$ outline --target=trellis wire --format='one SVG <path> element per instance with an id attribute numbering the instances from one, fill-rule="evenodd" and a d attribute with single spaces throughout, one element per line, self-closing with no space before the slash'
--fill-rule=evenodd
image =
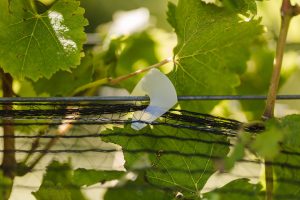
<path id="1" fill-rule="evenodd" d="M 145 96 L 92 96 L 88 97 L 84 96 L 85 97 L 82 96 L 78 97 L 22 97 L 4 98 L 0 98 L 0 103 L 24 102 L 87 102 L 108 101 L 149 101 L 149 97 Z M 264 95 L 202 95 L 200 96 L 178 96 L 178 100 L 181 101 L 189 101 L 210 100 L 265 100 L 267 97 Z M 295 94 L 291 95 L 278 95 L 277 98 L 279 100 L 298 100 L 300 99 L 300 95 L 298 94 Z"/>

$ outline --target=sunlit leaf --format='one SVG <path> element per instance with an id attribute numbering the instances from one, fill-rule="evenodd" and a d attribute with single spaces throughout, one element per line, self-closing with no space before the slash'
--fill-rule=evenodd
<path id="1" fill-rule="evenodd" d="M 262 28 L 259 24 L 259 20 L 251 19 L 245 21 L 239 17 L 238 13 L 229 11 L 210 4 L 206 4 L 198 0 L 179 0 L 177 7 L 170 3 L 169 8 L 168 18 L 177 35 L 178 43 L 174 51 L 175 68 L 169 76 L 175 85 L 179 95 L 217 95 L 232 94 L 235 87 L 239 85 L 239 80 L 238 75 L 242 73 L 246 67 L 246 62 L 249 57 L 249 46 L 258 35 L 262 33 Z M 208 112 L 216 102 L 205 103 L 203 102 L 190 103 L 182 103 L 182 108 L 190 108 Z"/>
<path id="2" fill-rule="evenodd" d="M 84 10 L 79 7 L 79 2 L 74 0 L 59 0 L 54 3 L 49 10 L 43 13 L 39 14 L 27 5 L 27 1 L 21 0 L 11 0 L 9 7 L 7 0 L 3 0 L 0 4 L 1 13 L 0 16 L 0 64 L 4 71 L 9 72 L 13 77 L 22 78 L 26 77 L 35 81 L 42 77 L 50 78 L 53 74 L 59 70 L 68 70 L 79 64 L 81 55 L 82 45 L 85 40 L 85 36 L 83 29 L 87 22 L 83 16 Z"/>
<path id="3" fill-rule="evenodd" d="M 257 13 L 256 0 L 238 0 L 240 1 L 232 0 L 222 0 L 224 6 L 230 10 L 237 12 L 239 12 L 245 14 L 250 13 L 255 14 Z"/>

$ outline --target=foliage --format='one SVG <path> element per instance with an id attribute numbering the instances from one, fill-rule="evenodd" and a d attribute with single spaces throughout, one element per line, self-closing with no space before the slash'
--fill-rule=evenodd
<path id="1" fill-rule="evenodd" d="M 258 95 L 262 95 L 267 93 L 271 76 L 273 65 L 274 52 L 268 47 L 266 42 L 262 39 L 257 43 L 260 45 L 253 45 L 251 49 L 251 63 L 247 70 L 239 77 L 241 82 L 237 89 L 238 94 L 245 95 L 254 94 Z M 245 114 L 246 114 L 248 119 L 251 120 L 259 119 L 261 115 L 264 108 L 265 104 L 264 102 L 256 102 L 254 103 L 250 101 L 241 101 L 242 106 Z M 282 80 L 281 84 L 285 83 Z"/>
<path id="2" fill-rule="evenodd" d="M 174 51 L 175 68 L 169 76 L 173 82 L 179 95 L 201 95 L 211 94 L 215 95 L 226 94 L 232 94 L 235 88 L 239 83 L 238 73 L 240 74 L 246 69 L 246 62 L 249 57 L 249 46 L 258 35 L 262 32 L 262 28 L 259 24 L 259 20 L 251 19 L 247 22 L 242 20 L 237 14 L 212 5 L 207 5 L 197 0 L 180 0 L 177 6 L 169 4 L 168 20 L 174 28 L 178 38 L 178 43 Z M 207 112 L 217 103 L 205 104 L 197 102 L 197 105 L 188 103 L 190 105 L 181 104 L 182 108 L 191 108 Z M 194 84 L 194 88 L 189 86 Z"/>
<path id="3" fill-rule="evenodd" d="M 299 156 L 294 156 L 300 152 L 299 129 L 300 115 L 292 115 L 286 117 L 279 122 L 281 126 L 277 129 L 286 135 L 285 140 L 281 148 L 281 152 L 285 151 L 288 152 L 294 152 L 295 154 L 290 154 L 292 155 L 280 153 L 273 161 L 279 163 L 284 163 L 293 166 L 297 166 L 299 162 Z M 276 179 L 279 180 L 276 186 L 275 190 L 275 194 L 277 195 L 276 199 L 281 199 L 283 195 L 288 195 L 290 199 L 296 199 L 300 197 L 300 195 L 297 184 L 300 180 L 299 174 L 296 168 L 288 168 L 279 165 L 275 167 L 274 171 Z M 289 179 L 294 181 L 292 182 L 287 180 Z"/>
<path id="4" fill-rule="evenodd" d="M 0 19 L 0 26 L 1 30 L 0 35 L 0 64 L 4 70 L 17 78 L 22 78 L 27 77 L 35 81 L 43 77 L 50 78 L 53 74 L 59 70 L 69 70 L 79 64 L 81 55 L 82 45 L 85 40 L 85 35 L 83 31 L 83 26 L 87 25 L 87 21 L 83 17 L 84 10 L 79 7 L 79 2 L 72 0 L 60 0 L 51 6 L 51 8 L 43 13 L 38 13 L 31 5 L 28 0 L 13 0 L 9 1 L 5 0 L 0 3 L 1 12 Z"/>
<path id="5" fill-rule="evenodd" d="M 266 162 L 265 166 L 273 165 L 274 179 L 274 199 L 300 199 L 300 180 L 299 169 L 300 141 L 299 137 L 300 115 L 291 115 L 257 123 L 266 128 L 262 131 L 252 130 L 257 122 L 242 125 L 236 134 L 236 141 L 224 134 L 210 134 L 206 132 L 184 127 L 180 129 L 169 126 L 161 120 L 154 126 L 148 126 L 140 131 L 135 131 L 128 124 L 124 127 L 115 126 L 100 133 L 103 141 L 121 146 L 125 159 L 126 172 L 79 168 L 74 170 L 70 163 L 51 162 L 46 169 L 40 188 L 32 193 L 37 200 L 64 199 L 87 200 L 82 189 L 98 184 L 104 184 L 115 179 L 118 184 L 109 188 L 104 196 L 104 200 L 125 199 L 207 199 L 211 200 L 262 199 L 265 194 L 265 184 L 263 180 L 253 185 L 248 179 L 240 177 L 217 189 L 204 193 L 203 189 L 216 172 L 227 172 L 234 169 L 236 162 L 242 161 L 249 153 L 254 159 L 250 162 L 259 163 Z M 0 0 L 0 65 L 4 72 L 8 73 L 13 77 L 14 95 L 27 96 L 55 96 L 98 95 L 97 91 L 103 84 L 111 84 L 110 80 L 136 72 L 134 76 L 114 85 L 131 91 L 143 74 L 138 71 L 159 62 L 164 54 L 160 47 L 164 41 L 160 35 L 162 31 L 150 24 L 143 24 L 143 29 L 138 29 L 122 35 L 110 35 L 110 24 L 101 25 L 103 40 L 92 48 L 82 48 L 87 37 L 84 28 L 88 24 L 78 0 Z M 172 81 L 179 95 L 227 95 L 231 94 L 250 95 L 267 94 L 272 70 L 277 35 L 266 31 L 255 0 L 179 0 L 168 4 L 167 19 L 173 31 L 167 34 L 172 44 L 172 36 L 177 37 L 177 44 L 173 50 L 172 65 L 168 70 L 161 68 Z M 259 120 L 264 107 L 264 102 L 243 101 L 237 102 L 232 108 L 219 101 L 179 102 L 178 109 L 207 113 L 222 109 L 234 109 L 240 121 L 240 115 L 250 120 Z M 10 177 L 0 169 L 0 194 L 8 198 L 14 177 Z M 30 169 L 26 162 L 19 162 L 14 175 L 23 177 Z M 15 128 L 17 132 L 25 133 L 32 131 L 54 129 L 55 127 L 45 127 Z M 281 86 L 288 82 L 288 75 L 296 70 L 291 67 L 286 70 Z M 289 48 L 289 53 L 297 54 L 298 49 Z M 190 127 L 199 122 L 186 122 L 185 126 Z M 41 148 L 38 140 L 31 148 Z M 297 66 L 296 60 L 287 66 Z M 178 124 L 177 120 L 170 120 L 169 123 Z M 133 178 L 127 178 L 131 174 L 135 174 Z M 131 24 L 123 24 L 125 28 Z"/>
<path id="6" fill-rule="evenodd" d="M 108 171 L 105 172 L 103 171 L 80 169 L 73 171 L 71 165 L 68 163 L 59 163 L 58 161 L 54 161 L 47 167 L 47 171 L 43 178 L 43 182 L 38 191 L 33 193 L 35 197 L 39 200 L 56 199 L 60 200 L 71 199 L 75 199 L 82 200 L 86 199 L 82 193 L 80 189 L 81 186 L 87 186 L 98 183 L 103 183 L 107 181 L 117 179 L 124 175 L 124 172 Z"/>
<path id="7" fill-rule="evenodd" d="M 37 191 L 33 193 L 35 197 L 39 200 L 47 200 L 56 199 L 60 200 L 67 199 L 73 199 L 84 200 L 85 198 L 81 192 L 79 186 L 75 185 L 72 181 L 72 170 L 69 164 L 68 163 L 62 164 L 56 161 L 53 161 L 47 168 L 47 172 L 44 176 L 42 184 L 38 191 Z"/>
<path id="8" fill-rule="evenodd" d="M 119 56 L 115 75 L 118 76 L 129 73 L 136 70 L 144 68 L 158 62 L 159 61 L 156 54 L 155 50 L 156 42 L 152 39 L 150 34 L 146 32 L 141 33 L 132 35 L 131 37 L 125 39 L 123 43 L 125 46 L 121 52 Z M 122 83 L 122 86 L 129 90 L 129 91 L 133 90 L 135 85 L 142 76 L 137 76 Z M 142 47 L 143 51 L 139 51 Z"/>
<path id="9" fill-rule="evenodd" d="M 118 179 L 126 174 L 124 173 L 126 172 L 110 171 L 105 171 L 89 170 L 80 168 L 75 170 L 72 179 L 74 183 L 75 184 L 79 186 L 88 186 L 92 185 L 96 183 L 104 183 L 107 181 Z"/>
<path id="10" fill-rule="evenodd" d="M 256 139 L 252 145 L 252 148 L 260 155 L 266 158 L 271 159 L 275 157 L 279 152 L 279 143 L 282 142 L 283 138 L 284 138 L 284 134 L 279 130 L 275 127 L 274 127 L 272 123 L 268 122 L 270 123 L 267 124 L 266 131 L 257 136 Z M 268 143 L 266 143 L 266 140 L 268 140 Z M 271 126 L 268 124 L 272 124 Z"/>
<path id="11" fill-rule="evenodd" d="M 192 130 L 183 130 L 165 126 L 156 126 L 152 129 L 148 128 L 144 129 L 139 132 L 133 131 L 130 126 L 121 129 L 117 128 L 103 133 L 104 134 L 108 134 L 109 137 L 105 137 L 105 141 L 112 142 L 121 145 L 124 151 L 126 163 L 125 167 L 129 170 L 135 170 L 137 158 L 147 156 L 149 159 L 151 168 L 146 170 L 145 176 L 147 177 L 148 182 L 160 188 L 169 188 L 170 192 L 176 193 L 176 191 L 181 191 L 186 198 L 198 198 L 200 192 L 208 179 L 215 171 L 214 163 L 216 157 L 225 157 L 229 149 L 227 145 L 214 145 L 213 142 L 223 142 L 226 144 L 227 140 L 225 136 L 221 136 L 217 135 L 213 136 L 206 133 L 196 132 Z M 110 133 L 132 134 L 132 137 L 117 137 L 113 135 L 109 136 Z M 186 142 L 185 138 L 190 138 L 190 140 Z M 172 136 L 178 138 L 172 140 Z M 139 151 L 144 153 L 131 153 L 134 152 L 139 152 Z M 145 169 L 150 166 L 144 166 Z"/>
<path id="12" fill-rule="evenodd" d="M 143 176 L 139 175 L 137 179 L 138 180 L 131 181 L 133 180 L 129 180 L 123 185 L 122 185 L 109 189 L 104 198 L 106 200 L 116 200 L 120 198 L 121 195 L 123 199 L 128 199 L 135 200 L 144 199 L 148 200 L 154 199 L 163 200 L 172 199 L 172 195 L 168 192 L 150 185 L 146 183 L 144 179 L 143 180 Z"/>
<path id="13" fill-rule="evenodd" d="M 74 90 L 81 86 L 91 82 L 94 70 L 93 62 L 92 57 L 94 56 L 90 53 L 87 53 L 85 57 L 81 60 L 81 64 L 77 68 L 73 69 L 70 71 L 59 71 L 54 74 L 50 79 L 42 78 L 40 79 L 36 82 L 32 82 L 34 90 L 39 94 L 47 93 L 51 96 L 67 96 L 71 95 Z M 56 83 L 55 85 L 51 83 Z M 59 87 L 56 86 L 59 85 Z"/>
<path id="14" fill-rule="evenodd" d="M 109 48 L 98 52 L 98 54 L 103 53 L 103 59 L 98 59 L 104 63 L 100 64 L 102 69 L 106 68 L 106 72 L 101 70 L 98 75 L 106 74 L 107 77 L 116 77 L 133 72 L 151 65 L 158 62 L 158 57 L 156 54 L 156 47 L 157 45 L 149 31 L 146 30 L 140 33 L 135 33 L 127 37 L 121 36 L 115 39 L 111 40 Z M 139 80 L 144 76 L 142 75 L 138 75 L 121 83 L 120 82 L 121 86 L 131 91 Z M 140 51 L 141 48 L 144 51 Z"/>
<path id="15" fill-rule="evenodd" d="M 257 184 L 252 184 L 248 182 L 250 180 L 244 179 L 238 179 L 236 180 L 231 182 L 219 189 L 215 189 L 215 190 L 205 194 L 203 196 L 209 200 L 219 199 L 226 200 L 236 199 L 247 200 L 249 199 L 258 200 L 262 199 L 260 197 L 261 185 Z"/>

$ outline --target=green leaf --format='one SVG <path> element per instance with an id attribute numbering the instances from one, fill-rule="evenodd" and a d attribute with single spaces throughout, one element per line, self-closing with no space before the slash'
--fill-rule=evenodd
<path id="1" fill-rule="evenodd" d="M 300 198 L 300 192 L 299 188 L 300 178 L 299 168 L 300 158 L 300 141 L 299 137 L 300 121 L 300 115 L 291 115 L 284 118 L 275 120 L 275 119 L 267 122 L 267 128 L 266 132 L 258 136 L 259 144 L 258 152 L 268 158 L 273 157 L 272 161 L 273 165 L 274 177 L 274 199 L 295 199 L 295 200 Z M 277 154 L 274 158 L 275 152 Z M 264 145 L 262 144 L 264 141 Z"/>
<path id="2" fill-rule="evenodd" d="M 245 73 L 241 75 L 241 85 L 237 88 L 238 94 L 243 95 L 263 95 L 267 94 L 269 87 L 272 72 L 274 56 L 274 52 L 268 48 L 266 43 L 258 42 L 258 45 L 251 46 L 251 58 L 249 63 L 248 68 Z M 261 101 L 254 102 L 252 101 L 240 101 L 243 108 L 244 112 L 247 116 L 249 120 L 253 120 L 260 119 L 265 106 L 265 102 Z M 281 78 L 281 85 L 283 81 Z"/>
<path id="3" fill-rule="evenodd" d="M 265 158 L 269 159 L 269 160 L 273 158 L 279 153 L 280 149 L 279 143 L 283 141 L 284 137 L 284 135 L 282 132 L 282 130 L 278 129 L 278 127 L 276 123 L 276 120 L 271 120 L 266 123 L 266 130 L 262 133 L 259 134 L 256 138 L 254 142 L 251 146 L 258 154 Z"/>
<path id="4" fill-rule="evenodd" d="M 123 49 L 120 54 L 119 57 L 116 68 L 116 75 L 119 76 L 125 75 L 147 67 L 156 63 L 159 61 L 156 55 L 155 49 L 156 47 L 156 43 L 147 31 L 141 33 L 132 35 L 127 38 L 122 44 L 123 45 Z M 139 79 L 140 79 L 146 74 L 141 74 L 122 82 L 121 86 L 131 91 L 137 83 Z"/>
<path id="5" fill-rule="evenodd" d="M 41 185 L 38 191 L 32 193 L 37 198 L 37 200 L 54 200 L 52 199 L 61 200 L 85 200 L 85 198 L 81 192 L 80 187 L 73 183 L 72 180 L 72 170 L 69 164 L 67 163 L 62 164 L 56 161 L 54 161 L 47 167 L 47 171 L 43 178 L 43 180 Z"/>
<path id="6" fill-rule="evenodd" d="M 156 188 L 145 182 L 144 177 L 140 175 L 139 174 L 138 179 L 134 181 L 128 180 L 126 184 L 108 189 L 109 190 L 105 193 L 104 200 L 119 200 L 121 196 L 123 200 L 142 200 L 140 199 L 147 200 L 168 200 L 172 199 L 172 195 L 169 193 L 161 189 Z"/>
<path id="7" fill-rule="evenodd" d="M 261 200 L 260 193 L 262 186 L 259 184 L 252 184 L 248 182 L 248 179 L 237 179 L 227 184 L 221 188 L 215 190 L 211 192 L 204 194 L 204 198 L 208 200 Z"/>
<path id="8" fill-rule="evenodd" d="M 217 6 L 222 7 L 229 10 L 229 11 L 238 12 L 245 15 L 249 16 L 252 14 L 257 14 L 257 7 L 255 2 L 256 0 L 239 0 L 240 1 L 234 0 L 201 0 L 206 3 L 211 3 L 216 5 Z M 261 0 L 257 0 L 258 1 L 260 1 Z"/>
<path id="9" fill-rule="evenodd" d="M 253 14 L 257 14 L 257 9 L 256 5 L 255 0 L 238 0 L 240 1 L 232 0 L 223 0 L 223 5 L 228 9 L 235 12 L 239 12 L 244 14 L 248 14 L 248 16 L 250 11 Z"/>
<path id="10" fill-rule="evenodd" d="M 282 133 L 283 133 L 288 136 L 285 137 L 285 143 L 284 143 L 287 147 L 294 148 L 298 148 L 300 144 L 299 132 L 300 128 L 300 115 L 290 115 L 285 117 L 279 121 L 280 123 Z"/>
<path id="11" fill-rule="evenodd" d="M 262 33 L 262 26 L 259 25 L 260 20 L 251 19 L 248 21 L 243 21 L 241 17 L 236 13 L 210 4 L 206 4 L 198 0 L 180 0 L 175 10 L 174 5 L 170 4 L 168 13 L 169 21 L 174 28 L 178 39 L 178 43 L 174 50 L 174 59 L 175 65 L 174 69 L 169 75 L 176 88 L 179 95 L 221 95 L 234 93 L 234 88 L 239 85 L 239 80 L 238 75 L 242 73 L 246 67 L 246 62 L 249 57 L 249 47 L 255 38 Z M 189 108 L 200 111 L 209 112 L 217 102 L 202 102 L 190 103 L 180 103 L 183 109 Z"/>
<path id="12" fill-rule="evenodd" d="M 95 76 L 97 80 L 78 89 L 78 91 L 97 86 L 107 83 L 105 78 L 114 78 L 130 74 L 139 70 L 150 66 L 158 62 L 156 51 L 157 43 L 152 37 L 151 33 L 145 30 L 144 32 L 133 34 L 129 36 L 122 36 L 111 40 L 107 49 L 100 46 L 94 52 L 94 60 L 93 64 L 95 67 Z M 137 83 L 145 74 L 138 74 L 128 79 L 123 81 L 118 85 L 131 91 Z"/>
<path id="13" fill-rule="evenodd" d="M 94 72 L 93 63 L 93 58 L 91 54 L 87 54 L 82 60 L 80 65 L 76 68 L 71 70 L 70 72 L 66 71 L 60 71 L 56 73 L 49 79 L 44 78 L 40 79 L 36 82 L 33 82 L 34 90 L 39 94 L 47 93 L 51 96 L 69 96 L 76 89 L 81 86 L 89 83 L 92 81 L 92 77 Z"/>
<path id="14" fill-rule="evenodd" d="M 295 200 L 300 198 L 300 192 L 299 188 L 300 178 L 299 168 L 300 158 L 300 141 L 299 137 L 300 123 L 300 115 L 291 115 L 279 120 L 277 124 L 279 130 L 285 137 L 284 141 L 281 144 L 281 153 L 272 161 L 278 165 L 273 166 L 275 180 L 274 193 L 274 199 L 288 199 Z"/>
<path id="15" fill-rule="evenodd" d="M 245 152 L 245 147 L 243 143 L 242 142 L 238 142 L 234 147 L 233 151 L 232 152 L 229 157 L 227 157 L 224 161 L 224 166 L 226 171 L 228 171 L 233 168 L 236 162 L 244 157 L 245 153 L 244 150 Z"/>
<path id="16" fill-rule="evenodd" d="M 109 77 L 117 77 L 121 76 L 126 75 L 154 64 L 158 62 L 158 59 L 156 53 L 156 43 L 152 37 L 150 32 L 144 30 L 144 32 L 133 34 L 126 37 L 120 37 L 116 39 L 111 40 L 109 48 L 105 51 L 99 54 L 103 56 L 96 60 L 96 66 L 99 66 L 98 74 L 103 78 L 103 73 Z M 137 83 L 145 74 L 141 74 L 133 77 L 120 83 L 120 87 L 121 86 L 131 91 Z"/>
<path id="17" fill-rule="evenodd" d="M 169 23 L 173 28 L 177 27 L 176 12 L 177 6 L 174 4 L 170 2 L 168 3 L 168 7 L 167 18 Z"/>
<path id="18" fill-rule="evenodd" d="M 267 121 L 265 126 L 266 130 L 258 135 L 255 140 L 251 145 L 251 148 L 255 150 L 258 154 L 268 159 L 272 159 L 279 154 L 282 148 L 291 148 L 291 150 L 295 149 L 296 152 L 300 145 L 300 139 L 298 139 L 299 132 L 298 131 L 300 128 L 299 122 L 300 122 L 300 115 L 291 115 L 281 119 L 273 119 Z"/>
<path id="19" fill-rule="evenodd" d="M 191 130 L 174 128 L 160 125 L 155 125 L 154 129 L 145 128 L 139 132 L 135 131 L 128 126 L 123 129 L 117 128 L 111 131 L 104 132 L 105 135 L 104 140 L 121 145 L 124 152 L 126 162 L 125 167 L 129 170 L 142 169 L 146 170 L 146 176 L 149 183 L 159 188 L 167 188 L 174 193 L 181 191 L 186 198 L 199 198 L 199 193 L 208 179 L 216 170 L 214 166 L 214 160 L 218 157 L 225 157 L 229 150 L 227 140 L 225 136 L 209 134 Z M 139 158 L 148 156 L 151 163 L 144 162 L 144 166 L 140 163 L 138 168 L 135 163 Z"/>
<path id="20" fill-rule="evenodd" d="M 41 14 L 39 14 L 27 5 L 27 1 L 21 0 L 11 0 L 9 7 L 7 0 L 2 0 L 0 4 L 1 13 L 0 16 L 0 64 L 4 71 L 9 73 L 16 78 L 22 78 L 26 77 L 35 81 L 43 77 L 50 78 L 56 72 L 60 70 L 68 70 L 80 64 L 82 45 L 85 40 L 84 26 L 88 24 L 83 16 L 84 10 L 79 7 L 79 2 L 75 0 L 59 0 L 54 3 L 49 10 Z"/>
<path id="21" fill-rule="evenodd" d="M 82 168 L 74 171 L 73 181 L 74 183 L 75 184 L 79 186 L 89 186 L 98 183 L 104 183 L 104 182 L 113 180 L 118 179 L 126 174 L 124 173 L 126 172 L 112 171 L 102 171 L 92 170 L 82 169 Z"/>

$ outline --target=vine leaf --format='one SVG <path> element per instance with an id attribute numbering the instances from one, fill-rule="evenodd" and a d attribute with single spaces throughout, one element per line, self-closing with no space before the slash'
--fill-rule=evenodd
<path id="1" fill-rule="evenodd" d="M 269 120 L 266 124 L 266 131 L 262 133 L 257 137 L 252 146 L 259 154 L 263 156 L 268 158 L 272 158 L 271 164 L 273 165 L 274 181 L 274 199 L 300 199 L 300 193 L 299 187 L 300 179 L 299 167 L 300 159 L 300 141 L 299 137 L 300 121 L 300 115 L 292 115 L 279 119 L 275 119 Z M 262 144 L 264 140 L 265 145 Z"/>
<path id="2" fill-rule="evenodd" d="M 24 0 L 11 0 L 10 4 L 5 0 L 0 3 L 1 12 L 0 17 L 0 64 L 4 71 L 9 73 L 16 78 L 22 78 L 26 77 L 35 81 L 43 77 L 50 78 L 53 74 L 59 70 L 68 70 L 77 66 L 80 62 L 82 45 L 85 40 L 84 26 L 88 24 L 86 20 L 83 16 L 85 10 L 79 7 L 79 2 L 75 0 L 58 0 L 46 11 L 40 14 L 30 8 Z"/>
<path id="3" fill-rule="evenodd" d="M 85 200 L 85 198 L 81 191 L 81 186 L 89 186 L 98 183 L 103 183 L 106 181 L 117 179 L 125 175 L 125 172 L 119 171 L 105 171 L 89 170 L 80 168 L 73 171 L 72 166 L 68 163 L 61 163 L 57 161 L 53 161 L 47 168 L 46 174 L 44 175 L 42 183 L 38 191 L 32 193 L 39 200 L 48 200 L 56 199 L 60 200 L 71 199 Z"/>
<path id="4" fill-rule="evenodd" d="M 81 59 L 81 64 L 76 68 L 71 70 L 71 72 L 67 71 L 59 71 L 54 74 L 50 79 L 42 78 L 37 81 L 32 83 L 33 86 L 35 91 L 39 94 L 47 93 L 51 96 L 67 96 L 71 95 L 73 91 L 79 87 L 86 84 L 90 83 L 94 79 L 92 79 L 94 71 L 93 61 L 93 57 L 91 53 L 87 53 L 85 57 Z M 57 84 L 52 84 L 55 83 Z"/>
<path id="5" fill-rule="evenodd" d="M 120 196 L 125 200 L 141 200 L 139 199 L 148 200 L 154 200 L 152 199 L 159 200 L 168 200 L 172 199 L 172 195 L 158 188 L 156 188 L 146 183 L 143 176 L 139 175 L 137 179 L 138 180 L 133 181 L 129 180 L 125 184 L 111 188 L 105 193 L 104 200 L 119 200 Z"/>
<path id="6" fill-rule="evenodd" d="M 217 95 L 232 94 L 235 87 L 239 85 L 239 75 L 245 70 L 247 61 L 249 57 L 249 47 L 256 37 L 262 33 L 262 26 L 258 24 L 261 22 L 252 18 L 247 18 L 247 21 L 243 20 L 240 13 L 231 11 L 210 4 L 206 4 L 198 0 L 179 0 L 177 6 L 171 3 L 169 5 L 168 20 L 175 30 L 178 39 L 178 43 L 174 50 L 174 59 L 175 65 L 173 70 L 169 75 L 175 86 L 179 95 Z M 193 104 L 189 102 L 180 104 L 184 109 L 189 107 L 200 111 L 209 112 L 216 102 Z"/>
<path id="7" fill-rule="evenodd" d="M 259 200 L 261 199 L 259 194 L 262 188 L 263 187 L 259 184 L 252 184 L 248 182 L 248 179 L 237 179 L 220 188 L 208 193 L 204 194 L 205 199 L 210 200 L 218 199 L 227 200 Z"/>
<path id="8" fill-rule="evenodd" d="M 138 170 L 145 169 L 145 176 L 148 183 L 153 186 L 160 189 L 166 189 L 170 190 L 170 195 L 180 192 L 187 198 L 199 198 L 200 192 L 209 178 L 216 170 L 214 164 L 216 157 L 225 157 L 229 151 L 228 142 L 225 136 L 210 134 L 192 130 L 174 128 L 161 125 L 157 125 L 152 129 L 148 127 L 137 132 L 128 125 L 123 129 L 117 128 L 103 132 L 105 135 L 104 140 L 121 145 L 124 152 L 126 169 L 135 171 L 136 167 L 136 163 L 138 159 L 143 157 L 148 156 L 150 163 L 143 167 L 139 164 Z"/>
<path id="9" fill-rule="evenodd" d="M 156 53 L 156 48 L 157 44 L 153 39 L 150 32 L 144 31 L 144 32 L 131 35 L 127 38 L 121 43 L 124 47 L 119 56 L 116 68 L 116 75 L 119 76 L 130 73 L 137 70 L 142 69 L 155 63 L 159 62 Z M 130 91 L 134 88 L 137 83 L 144 75 L 143 73 L 142 75 L 136 76 L 125 81 L 120 85 Z"/>
<path id="10" fill-rule="evenodd" d="M 279 153 L 280 149 L 280 144 L 284 138 L 284 134 L 282 132 L 278 127 L 274 126 L 274 124 L 273 120 L 271 120 L 266 123 L 266 130 L 255 138 L 255 141 L 251 144 L 251 148 L 255 150 L 259 155 L 270 160 L 272 159 Z M 267 143 L 265 142 L 268 141 Z"/>
<path id="11" fill-rule="evenodd" d="M 240 76 L 241 80 L 241 84 L 237 89 L 237 93 L 241 95 L 246 95 L 251 94 L 262 95 L 267 94 L 271 78 L 273 65 L 274 56 L 274 52 L 267 45 L 267 41 L 263 41 L 257 44 L 256 44 L 251 47 L 251 70 L 248 70 Z M 250 120 L 254 120 L 260 118 L 265 106 L 265 102 L 261 101 L 254 104 L 253 101 L 249 101 L 240 101 L 244 111 L 249 121 Z M 285 81 L 285 79 L 281 79 L 281 86 Z"/>
<path id="12" fill-rule="evenodd" d="M 74 171 L 73 180 L 74 184 L 75 184 L 78 186 L 89 186 L 98 183 L 104 183 L 104 182 L 113 180 L 118 179 L 126 174 L 126 172 L 120 171 L 98 171 L 96 170 L 79 168 Z"/>
<path id="13" fill-rule="evenodd" d="M 102 50 L 102 58 L 98 59 L 95 59 L 95 65 L 98 66 L 102 70 L 106 69 L 106 72 L 101 71 L 101 73 L 110 77 L 117 77 L 125 75 L 144 68 L 159 62 L 156 51 L 157 49 L 157 42 L 153 38 L 152 32 L 146 30 L 142 32 L 132 34 L 125 37 L 121 36 L 117 38 L 112 39 L 108 49 L 104 51 Z M 126 80 L 121 82 L 121 86 L 130 91 L 134 88 L 137 83 L 145 74 L 140 74 L 142 75 L 137 75 Z M 99 51 L 98 54 L 101 54 Z"/>
<path id="14" fill-rule="evenodd" d="M 86 199 L 83 195 L 80 190 L 80 187 L 74 184 L 72 180 L 72 175 L 73 177 L 71 166 L 67 163 L 60 163 L 56 161 L 54 161 L 47 167 L 47 171 L 43 178 L 42 184 L 37 192 L 33 192 L 33 194 L 37 199 L 38 200 L 50 200 L 55 199 L 59 200 L 70 199 L 84 200 Z"/>
<path id="15" fill-rule="evenodd" d="M 257 7 L 255 1 L 256 0 L 238 0 L 240 1 L 232 0 L 201 0 L 204 2 L 208 4 L 215 4 L 215 5 L 220 7 L 224 7 L 229 10 L 236 12 L 237 11 L 246 15 L 258 14 L 257 13 Z"/>
<path id="16" fill-rule="evenodd" d="M 272 161 L 275 163 L 282 163 L 273 167 L 275 180 L 276 184 L 274 190 L 274 199 L 284 199 L 282 198 L 291 199 L 300 199 L 300 192 L 299 188 L 300 178 L 299 168 L 300 158 L 300 141 L 299 137 L 300 121 L 300 115 L 291 115 L 274 122 L 273 123 L 274 127 L 277 127 L 277 131 L 281 132 L 286 138 L 281 142 L 281 153 L 277 155 L 277 157 Z M 285 151 L 287 153 L 282 153 Z"/>
<path id="17" fill-rule="evenodd" d="M 223 5 L 228 9 L 232 11 L 239 12 L 240 12 L 246 15 L 250 13 L 251 14 L 255 14 L 257 13 L 257 9 L 256 5 L 255 0 L 241 0 L 237 1 L 233 0 L 223 0 Z"/>

